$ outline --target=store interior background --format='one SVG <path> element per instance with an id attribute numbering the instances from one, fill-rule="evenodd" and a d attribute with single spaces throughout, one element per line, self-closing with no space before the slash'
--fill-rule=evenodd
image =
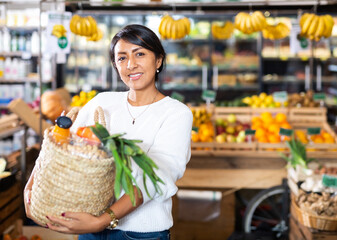
<path id="1" fill-rule="evenodd" d="M 166 68 L 160 76 L 157 88 L 168 96 L 182 96 L 185 103 L 195 106 L 206 103 L 201 94 L 207 89 L 216 92 L 215 106 L 241 106 L 241 98 L 264 92 L 270 94 L 285 90 L 288 94 L 304 92 L 309 89 L 326 95 L 324 105 L 327 109 L 327 121 L 334 129 L 337 125 L 337 2 L 333 1 L 202 1 L 130 1 L 14 1 L 0 1 L 0 117 L 9 114 L 8 103 L 14 99 L 21 98 L 32 107 L 38 107 L 40 97 L 44 91 L 66 88 L 71 96 L 79 95 L 81 91 L 122 91 L 126 89 L 111 64 L 109 54 L 109 45 L 112 38 L 126 24 L 142 24 L 149 27 L 159 36 L 158 28 L 163 14 L 170 14 L 175 18 L 188 17 L 191 22 L 191 33 L 182 40 L 161 40 L 167 54 Z M 221 237 L 226 227 L 237 232 L 242 232 L 242 213 L 246 199 L 252 198 L 260 189 L 238 190 L 236 194 L 229 194 L 224 202 L 218 189 L 205 188 L 201 191 L 180 192 L 181 199 L 175 198 L 174 218 L 182 224 L 174 230 L 176 239 L 221 239 L 216 236 L 208 238 L 212 232 Z M 331 38 L 309 43 L 307 48 L 293 50 L 292 36 L 279 40 L 264 39 L 261 32 L 246 35 L 235 29 L 232 38 L 225 40 L 217 40 L 212 37 L 211 27 L 213 22 L 233 21 L 236 14 L 242 11 L 247 12 L 260 10 L 274 22 L 283 21 L 294 29 L 299 28 L 299 17 L 306 12 L 314 12 L 320 15 L 331 14 L 334 18 L 335 24 Z M 48 16 L 50 12 L 69 12 L 83 16 L 93 16 L 104 35 L 99 42 L 90 42 L 83 37 L 70 33 L 70 54 L 60 54 L 50 53 L 47 46 L 48 37 L 45 31 L 48 25 Z M 22 188 L 29 175 L 38 154 L 41 132 L 21 126 L 14 132 L 0 132 L 0 155 L 12 161 L 12 166 L 19 169 L 16 176 Z M 24 217 L 23 206 L 13 209 L 13 218 L 22 220 L 25 226 L 33 223 Z M 218 164 L 214 161 L 209 164 L 215 168 L 222 167 L 229 168 L 240 164 L 231 162 Z M 203 167 L 203 159 L 199 156 L 188 166 L 192 168 Z M 230 205 L 236 211 L 223 215 L 222 209 Z M 284 166 L 274 159 L 271 164 Z M 199 227 L 204 233 L 193 234 Z M 232 217 L 236 222 L 225 222 Z M 269 163 L 254 161 L 261 165 Z M 184 199 L 185 194 L 193 198 Z M 7 220 L 1 219 L 0 226 Z M 256 168 L 248 164 L 242 166 Z M 25 153 L 24 164 L 22 158 Z M 43 119 L 51 124 L 50 120 Z"/>

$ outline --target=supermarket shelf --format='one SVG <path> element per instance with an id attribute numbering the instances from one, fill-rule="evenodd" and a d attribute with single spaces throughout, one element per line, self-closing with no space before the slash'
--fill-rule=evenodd
<path id="1" fill-rule="evenodd" d="M 196 71 L 202 71 L 202 66 L 194 66 L 178 65 L 167 65 L 165 70 L 168 71 Z"/>
<path id="2" fill-rule="evenodd" d="M 305 82 L 305 80 L 303 79 L 298 79 L 294 76 L 290 76 L 286 77 L 277 77 L 277 79 L 273 80 L 263 80 L 263 83 L 266 84 L 274 84 L 287 83 L 300 84 L 304 84 Z M 322 83 L 334 83 L 337 81 L 336 77 L 322 77 Z M 316 82 L 316 79 L 313 79 L 313 82 Z"/>
<path id="3" fill-rule="evenodd" d="M 0 56 L 11 57 L 23 57 L 27 59 L 29 59 L 31 57 L 37 57 L 40 55 L 38 54 L 32 54 L 29 52 L 22 51 L 19 51 L 15 52 L 0 52 Z"/>
<path id="4" fill-rule="evenodd" d="M 0 83 L 3 84 L 13 84 L 30 82 L 31 83 L 35 83 L 39 82 L 39 78 L 26 78 L 12 79 L 0 78 Z M 49 82 L 48 80 L 47 82 Z"/>
<path id="5" fill-rule="evenodd" d="M 17 127 L 16 127 L 3 131 L 0 132 L 0 139 L 1 139 L 11 136 L 15 133 L 19 131 L 24 130 L 24 126 L 19 126 Z"/>
<path id="6" fill-rule="evenodd" d="M 29 32 L 38 31 L 39 27 L 37 26 L 9 26 L 1 25 L 0 28 L 6 28 L 12 31 L 16 31 L 23 32 L 21 31 Z"/>
<path id="7" fill-rule="evenodd" d="M 259 86 L 258 84 L 253 84 L 249 85 L 240 85 L 232 86 L 226 85 L 222 85 L 218 87 L 218 90 L 258 90 Z"/>
<path id="8" fill-rule="evenodd" d="M 310 60 L 310 56 L 296 57 L 290 57 L 286 56 L 280 57 L 282 56 L 276 57 L 266 57 L 262 56 L 262 60 L 265 61 L 305 61 L 303 62 L 308 61 Z M 320 58 L 314 58 L 314 60 L 327 61 L 334 59 L 336 58 L 332 57 L 328 57 L 324 58 L 322 57 Z"/>

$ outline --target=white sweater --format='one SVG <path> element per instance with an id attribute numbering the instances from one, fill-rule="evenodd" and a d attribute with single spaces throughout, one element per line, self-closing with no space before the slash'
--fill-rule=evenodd
<path id="1" fill-rule="evenodd" d="M 172 227 L 173 223 L 172 213 L 172 202 L 171 198 L 177 191 L 176 181 L 183 176 L 187 164 L 190 158 L 190 139 L 193 117 L 189 108 L 180 102 L 169 97 L 166 97 L 161 100 L 150 105 L 136 107 L 129 104 L 127 100 L 127 92 L 105 92 L 99 94 L 84 106 L 79 113 L 71 129 L 74 132 L 78 127 L 92 125 L 94 124 L 94 112 L 97 106 L 101 106 L 103 108 L 107 124 L 107 128 L 110 134 L 119 133 L 126 133 L 125 138 L 132 139 L 138 139 L 144 141 L 138 145 L 152 158 L 159 168 L 156 172 L 159 177 L 164 181 L 165 185 L 160 184 L 163 194 L 156 193 L 151 181 L 147 178 L 147 187 L 149 192 L 153 199 L 149 198 L 146 192 L 143 184 L 142 171 L 134 161 L 132 164 L 133 174 L 142 193 L 144 202 L 141 206 L 131 213 L 121 219 L 117 228 L 126 231 L 145 232 L 149 232 L 166 230 Z M 133 117 L 136 117 L 135 124 L 132 124 L 132 118 L 127 108 L 127 104 Z"/>

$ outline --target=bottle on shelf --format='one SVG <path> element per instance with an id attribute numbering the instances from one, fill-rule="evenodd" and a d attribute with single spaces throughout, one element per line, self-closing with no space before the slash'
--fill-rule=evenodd
<path id="1" fill-rule="evenodd" d="M 11 78 L 15 80 L 17 80 L 19 77 L 19 60 L 16 58 L 15 57 L 12 61 L 11 72 Z"/>
<path id="2" fill-rule="evenodd" d="M 3 47 L 2 51 L 7 53 L 10 52 L 11 40 L 11 36 L 8 30 L 6 29 L 4 29 L 3 34 Z"/>
<path id="3" fill-rule="evenodd" d="M 4 75 L 5 79 L 9 79 L 13 78 L 11 76 L 11 70 L 12 62 L 10 57 L 7 57 L 4 63 Z"/>
<path id="4" fill-rule="evenodd" d="M 14 31 L 11 37 L 11 52 L 16 52 L 18 49 L 18 38 L 15 32 Z"/>
<path id="5" fill-rule="evenodd" d="M 39 41 L 39 36 L 37 31 L 34 31 L 31 38 L 31 53 L 34 54 L 38 54 L 39 52 L 39 48 L 40 42 L 39 44 L 40 39 Z"/>
<path id="6" fill-rule="evenodd" d="M 5 61 L 4 57 L 0 57 L 0 78 L 3 78 L 4 76 L 4 70 L 5 66 L 4 68 L 5 62 Z"/>
<path id="7" fill-rule="evenodd" d="M 25 42 L 26 40 L 24 36 L 22 35 L 24 34 L 21 34 L 18 39 L 18 49 L 19 51 L 23 51 L 27 50 L 25 49 L 25 45 L 26 43 Z"/>

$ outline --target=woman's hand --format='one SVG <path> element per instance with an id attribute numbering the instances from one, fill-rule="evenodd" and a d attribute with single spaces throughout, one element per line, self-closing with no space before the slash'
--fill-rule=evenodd
<path id="1" fill-rule="evenodd" d="M 31 191 L 32 189 L 28 186 L 26 186 L 24 190 L 24 205 L 27 218 L 29 218 L 33 220 L 34 222 L 43 227 L 45 227 L 47 226 L 43 224 L 38 222 L 38 221 L 34 219 L 32 215 L 30 210 L 31 196 Z"/>
<path id="2" fill-rule="evenodd" d="M 92 215 L 87 213 L 81 213 L 67 212 L 62 214 L 63 218 L 64 217 L 68 219 L 63 219 L 53 216 L 47 216 L 51 223 L 47 223 L 47 227 L 52 230 L 59 232 L 71 234 L 81 234 L 98 232 L 103 230 L 109 225 L 110 219 L 109 214 L 104 214 L 98 217 Z"/>

